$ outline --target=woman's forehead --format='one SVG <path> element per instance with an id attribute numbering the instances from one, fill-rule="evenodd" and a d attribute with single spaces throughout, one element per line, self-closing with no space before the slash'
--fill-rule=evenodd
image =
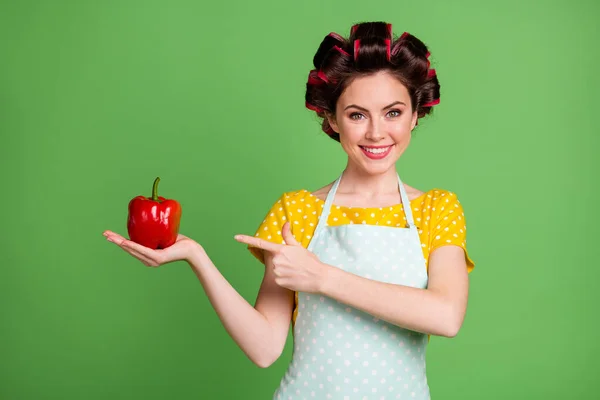
<path id="1" fill-rule="evenodd" d="M 344 91 L 338 100 L 340 105 L 357 103 L 361 106 L 367 108 L 371 107 L 382 108 L 394 102 L 399 101 L 409 105 L 409 94 L 407 88 L 396 78 L 388 74 L 377 74 L 367 76 L 359 77 L 353 80 Z"/>

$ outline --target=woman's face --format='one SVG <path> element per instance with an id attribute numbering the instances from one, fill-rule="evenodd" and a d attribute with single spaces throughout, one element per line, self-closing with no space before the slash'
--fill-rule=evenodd
<path id="1" fill-rule="evenodd" d="M 417 112 L 411 112 L 411 104 L 408 89 L 390 74 L 382 72 L 377 74 L 355 79 L 346 89 L 339 98 L 336 108 L 336 116 L 329 118 L 330 124 L 334 130 L 340 134 L 340 141 L 343 148 L 349 156 L 349 164 L 360 169 L 369 174 L 381 174 L 395 167 L 396 162 L 408 146 L 411 138 L 411 132 L 417 121 Z"/>

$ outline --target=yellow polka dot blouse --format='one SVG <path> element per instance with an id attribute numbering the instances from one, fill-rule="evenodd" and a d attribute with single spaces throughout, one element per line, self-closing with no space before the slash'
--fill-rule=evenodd
<path id="1" fill-rule="evenodd" d="M 414 219 L 420 236 L 422 251 L 429 267 L 429 256 L 434 249 L 446 245 L 455 245 L 464 249 L 469 273 L 474 269 L 474 263 L 466 249 L 466 222 L 463 209 L 455 193 L 441 189 L 433 189 L 410 201 Z M 290 221 L 294 236 L 306 249 L 315 230 L 325 202 L 307 190 L 303 189 L 295 191 L 283 193 L 269 211 L 257 230 L 255 236 L 276 243 L 283 243 L 281 228 L 286 221 Z M 367 208 L 340 206 L 333 203 L 327 224 L 331 226 L 347 224 L 361 224 L 382 225 L 396 227 L 406 227 L 406 219 L 402 204 L 387 207 Z M 262 250 L 250 247 L 249 251 L 259 260 L 264 263 Z M 295 322 L 297 312 L 295 308 L 293 318 Z"/>

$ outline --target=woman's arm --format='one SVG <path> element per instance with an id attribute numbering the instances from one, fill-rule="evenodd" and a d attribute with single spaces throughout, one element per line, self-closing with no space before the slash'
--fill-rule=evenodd
<path id="1" fill-rule="evenodd" d="M 320 292 L 327 296 L 403 328 L 428 334 L 449 337 L 456 336 L 464 320 L 467 304 L 469 283 L 464 251 L 460 246 L 449 245 L 437 248 L 431 253 L 429 261 L 429 281 L 427 290 L 375 281 L 326 265 L 326 273 Z"/>
<path id="2" fill-rule="evenodd" d="M 266 368 L 278 359 L 282 352 L 288 335 L 293 310 L 294 292 L 277 285 L 274 280 L 272 264 L 272 256 L 265 251 L 265 273 L 254 308 L 232 287 L 215 266 L 201 246 L 198 246 L 190 258 L 189 263 L 202 285 L 212 305 L 226 330 L 251 361 L 261 368 Z"/>

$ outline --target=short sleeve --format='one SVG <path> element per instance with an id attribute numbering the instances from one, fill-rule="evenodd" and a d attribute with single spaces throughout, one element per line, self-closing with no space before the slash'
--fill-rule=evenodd
<path id="1" fill-rule="evenodd" d="M 430 254 L 435 249 L 447 245 L 455 245 L 463 248 L 467 262 L 468 273 L 472 271 L 474 267 L 474 262 L 470 257 L 467 250 L 467 225 L 464 210 L 456 194 L 452 192 L 446 191 L 441 193 L 435 205 L 435 215 L 434 219 L 435 223 L 431 225 L 430 246 Z"/>
<path id="2" fill-rule="evenodd" d="M 273 243 L 283 244 L 284 242 L 281 229 L 286 222 L 290 223 L 292 233 L 295 239 L 304 247 L 308 247 L 317 224 L 320 213 L 320 208 L 316 203 L 316 198 L 305 190 L 297 190 L 283 193 L 272 206 L 259 226 L 254 236 Z M 261 262 L 264 263 L 263 250 L 248 246 L 248 250 Z"/>
<path id="3" fill-rule="evenodd" d="M 259 226 L 254 236 L 273 243 L 281 244 L 284 242 L 281 230 L 284 224 L 287 220 L 286 194 L 283 194 L 271 207 L 261 224 Z M 248 246 L 248 250 L 261 262 L 264 263 L 264 258 L 263 251 L 257 248 Z"/>

